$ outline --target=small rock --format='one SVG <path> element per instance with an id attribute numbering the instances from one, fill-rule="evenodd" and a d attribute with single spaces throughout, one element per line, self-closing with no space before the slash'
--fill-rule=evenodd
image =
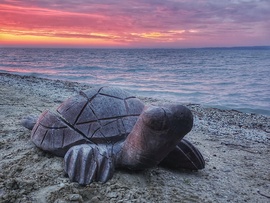
<path id="1" fill-rule="evenodd" d="M 109 198 L 117 198 L 118 196 L 119 195 L 115 192 L 112 192 L 107 195 Z"/>
<path id="2" fill-rule="evenodd" d="M 6 184 L 6 188 L 10 189 L 15 190 L 19 188 L 17 181 L 14 179 L 9 179 L 11 180 L 7 180 Z"/>
<path id="3" fill-rule="evenodd" d="M 97 203 L 101 202 L 101 198 L 98 196 L 94 196 L 91 200 L 90 202 L 93 203 Z"/>
<path id="4" fill-rule="evenodd" d="M 230 172 L 233 171 L 229 168 L 223 168 L 222 171 L 225 172 Z"/>
<path id="5" fill-rule="evenodd" d="M 68 196 L 68 200 L 70 201 L 83 202 L 83 199 L 81 195 L 79 194 L 71 194 Z"/>
<path id="6" fill-rule="evenodd" d="M 53 202 L 56 203 L 67 203 L 67 201 L 61 199 L 57 199 Z"/>

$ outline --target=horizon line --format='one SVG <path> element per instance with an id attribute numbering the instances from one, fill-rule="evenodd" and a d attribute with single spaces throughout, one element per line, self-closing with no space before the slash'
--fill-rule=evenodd
<path id="1" fill-rule="evenodd" d="M 270 48 L 270 45 L 256 45 L 230 46 L 214 46 L 190 47 L 79 47 L 73 46 L 75 47 L 67 46 L 25 46 L 12 46 L 6 45 L 8 46 L 1 46 L 0 44 L 0 49 L 3 48 L 16 48 L 35 49 L 217 49 L 221 48 L 225 49 L 225 48 L 229 49 L 238 48 Z"/>

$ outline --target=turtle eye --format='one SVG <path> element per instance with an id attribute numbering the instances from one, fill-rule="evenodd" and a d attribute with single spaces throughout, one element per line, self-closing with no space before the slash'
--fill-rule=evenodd
<path id="1" fill-rule="evenodd" d="M 174 129 L 178 132 L 182 132 L 180 133 L 187 134 L 192 129 L 193 125 L 193 117 L 192 113 L 189 109 L 184 106 L 180 105 L 171 105 L 170 108 L 171 112 L 173 112 L 173 116 L 172 123 L 171 123 L 174 127 Z"/>

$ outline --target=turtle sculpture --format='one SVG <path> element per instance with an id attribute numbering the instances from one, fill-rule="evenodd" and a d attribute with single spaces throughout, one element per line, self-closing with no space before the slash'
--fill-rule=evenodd
<path id="1" fill-rule="evenodd" d="M 204 160 L 200 152 L 189 142 L 183 138 L 191 129 L 193 125 L 193 117 L 191 111 L 182 105 L 146 106 L 137 98 L 124 90 L 114 87 L 99 87 L 83 91 L 67 100 L 60 105 L 55 112 L 49 111 L 45 111 L 37 118 L 29 116 L 24 119 L 22 123 L 25 127 L 32 130 L 31 135 L 31 139 L 38 148 L 58 156 L 64 157 L 64 163 L 65 171 L 68 175 L 71 181 L 75 181 L 82 185 L 89 184 L 94 181 L 107 182 L 113 175 L 115 168 L 127 168 L 133 170 L 140 170 L 159 165 L 169 167 L 175 169 L 187 169 L 196 170 L 204 168 L 205 164 Z"/>

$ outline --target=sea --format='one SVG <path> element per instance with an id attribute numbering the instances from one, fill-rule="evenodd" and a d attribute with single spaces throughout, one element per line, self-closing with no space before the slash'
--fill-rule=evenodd
<path id="1" fill-rule="evenodd" d="M 95 49 L 61 48 L 0 48 L 0 72 L 34 76 L 48 79 L 73 81 L 95 85 L 114 86 L 123 88 L 130 91 L 139 96 L 149 97 L 187 104 L 187 103 L 200 104 L 207 107 L 211 107 L 223 109 L 233 109 L 243 112 L 261 114 L 270 116 L 270 46 L 265 47 L 243 47 L 221 48 L 200 48 L 178 49 Z"/>

